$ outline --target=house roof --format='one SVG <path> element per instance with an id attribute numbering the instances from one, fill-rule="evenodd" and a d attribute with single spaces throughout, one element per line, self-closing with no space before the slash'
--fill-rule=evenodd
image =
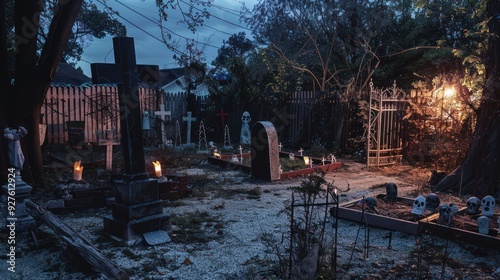
<path id="1" fill-rule="evenodd" d="M 174 68 L 170 69 L 161 69 L 159 74 L 160 78 L 160 88 L 161 88 L 172 83 L 185 75 L 185 72 L 184 68 Z"/>
<path id="2" fill-rule="evenodd" d="M 51 83 L 53 85 L 70 85 L 79 86 L 83 84 L 91 82 L 91 78 L 87 76 L 80 71 L 76 69 L 71 65 L 66 63 L 59 63 L 54 78 Z"/>

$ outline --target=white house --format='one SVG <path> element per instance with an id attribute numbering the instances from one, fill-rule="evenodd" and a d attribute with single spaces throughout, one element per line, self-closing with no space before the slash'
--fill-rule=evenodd
<path id="1" fill-rule="evenodd" d="M 170 69 L 160 69 L 160 89 L 166 93 L 170 93 L 187 92 L 188 87 L 188 83 L 187 74 L 184 68 L 174 68 Z M 196 88 L 190 90 L 195 96 L 207 96 L 209 92 L 208 91 L 208 86 L 204 83 L 196 86 Z"/>

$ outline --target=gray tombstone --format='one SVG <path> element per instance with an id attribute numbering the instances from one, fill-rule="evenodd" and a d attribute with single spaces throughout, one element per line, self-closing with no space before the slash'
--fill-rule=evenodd
<path id="1" fill-rule="evenodd" d="M 252 128 L 251 135 L 251 160 L 252 176 L 255 178 L 271 181 L 279 180 L 280 178 L 279 143 L 277 133 L 273 124 L 268 121 L 261 121 L 255 123 Z"/>

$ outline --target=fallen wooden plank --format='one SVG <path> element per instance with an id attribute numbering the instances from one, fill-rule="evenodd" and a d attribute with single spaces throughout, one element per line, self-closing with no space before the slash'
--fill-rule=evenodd
<path id="1" fill-rule="evenodd" d="M 30 200 L 26 200 L 27 207 L 44 221 L 54 232 L 76 252 L 95 269 L 111 279 L 130 279 L 126 272 L 117 267 L 107 258 L 98 251 L 88 239 L 65 223 L 65 222 L 49 211 L 38 205 Z"/>

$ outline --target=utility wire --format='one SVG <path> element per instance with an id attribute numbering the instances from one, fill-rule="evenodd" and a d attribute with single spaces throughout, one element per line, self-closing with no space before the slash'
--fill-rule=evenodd
<path id="1" fill-rule="evenodd" d="M 194 42 L 218 49 L 221 48 L 207 43 L 203 43 L 193 39 L 184 36 L 179 34 L 168 28 L 162 26 L 157 22 L 148 17 L 132 8 L 125 4 L 117 0 L 115 0 L 115 1 L 131 11 L 137 14 L 151 22 L 156 24 L 162 28 L 163 28 L 174 35 L 187 40 L 193 40 Z M 232 35 L 232 34 L 225 32 L 209 26 L 207 25 L 202 25 L 211 29 L 224 33 L 228 35 Z M 125 19 L 123 20 L 125 20 L 130 23 L 131 22 Z M 133 24 L 133 25 L 137 27 L 137 25 Z M 140 28 L 138 29 L 142 30 L 144 29 Z M 160 42 L 164 43 L 162 40 Z M 121 18 L 124 18 L 119 15 Z"/>
<path id="2" fill-rule="evenodd" d="M 212 17 L 219 20 L 234 26 L 250 31 L 252 31 L 252 30 L 244 26 L 236 24 L 221 18 L 214 15 L 209 15 Z M 200 11 L 204 11 L 196 7 L 192 4 L 186 2 L 182 0 L 179 1 L 191 7 L 196 10 Z"/>

